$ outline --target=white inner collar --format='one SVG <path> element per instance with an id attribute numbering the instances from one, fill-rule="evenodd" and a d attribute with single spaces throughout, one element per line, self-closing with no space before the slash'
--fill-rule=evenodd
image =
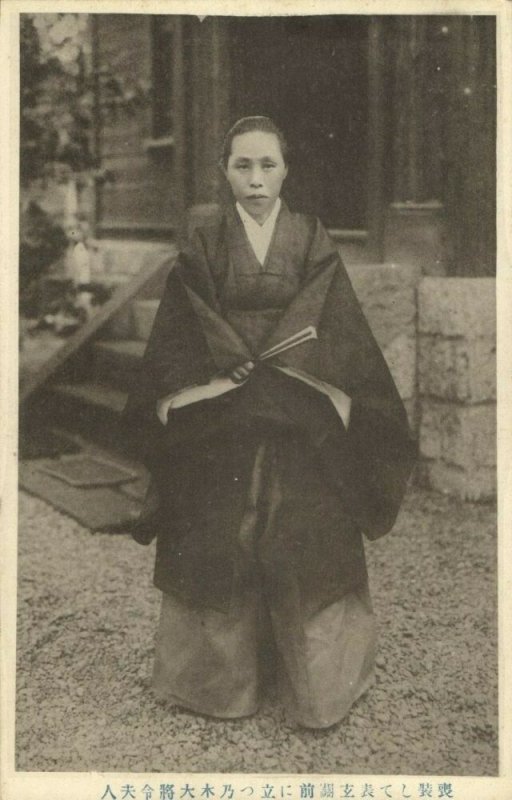
<path id="1" fill-rule="evenodd" d="M 281 207 L 281 199 L 277 198 L 276 202 L 269 216 L 261 226 L 237 201 L 236 203 L 237 211 L 244 226 L 249 241 L 260 264 L 264 263 L 268 251 L 278 215 Z"/>

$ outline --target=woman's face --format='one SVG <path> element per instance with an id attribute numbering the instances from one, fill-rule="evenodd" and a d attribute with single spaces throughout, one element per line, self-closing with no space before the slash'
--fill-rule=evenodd
<path id="1" fill-rule="evenodd" d="M 273 133 L 261 131 L 252 131 L 235 136 L 232 142 L 231 151 L 225 173 L 235 198 L 254 219 L 261 224 L 267 219 L 279 195 L 288 170 L 283 158 L 278 137 Z"/>

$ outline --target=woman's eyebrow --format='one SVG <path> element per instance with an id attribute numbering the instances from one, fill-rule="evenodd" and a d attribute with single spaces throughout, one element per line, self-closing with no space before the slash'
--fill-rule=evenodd
<path id="1" fill-rule="evenodd" d="M 270 162 L 275 163 L 275 159 L 270 156 L 262 156 L 261 158 L 257 158 L 253 159 L 249 157 L 245 156 L 240 156 L 235 159 L 235 164 L 250 162 L 255 161 L 266 162 Z"/>

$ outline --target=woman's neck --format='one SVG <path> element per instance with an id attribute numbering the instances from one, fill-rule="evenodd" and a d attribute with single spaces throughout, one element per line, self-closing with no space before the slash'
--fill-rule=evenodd
<path id="1" fill-rule="evenodd" d="M 266 209 L 260 213 L 254 213 L 248 210 L 249 209 L 244 209 L 245 213 L 253 219 L 258 225 L 263 226 L 264 224 L 273 213 L 278 202 L 280 198 L 276 198 L 275 202 L 270 209 Z"/>

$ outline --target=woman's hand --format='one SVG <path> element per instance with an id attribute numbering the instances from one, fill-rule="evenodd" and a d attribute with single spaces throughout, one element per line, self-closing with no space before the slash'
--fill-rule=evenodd
<path id="1" fill-rule="evenodd" d="M 253 361 L 248 361 L 243 364 L 232 370 L 229 374 L 230 379 L 235 383 L 243 383 L 249 376 L 255 365 Z"/>

